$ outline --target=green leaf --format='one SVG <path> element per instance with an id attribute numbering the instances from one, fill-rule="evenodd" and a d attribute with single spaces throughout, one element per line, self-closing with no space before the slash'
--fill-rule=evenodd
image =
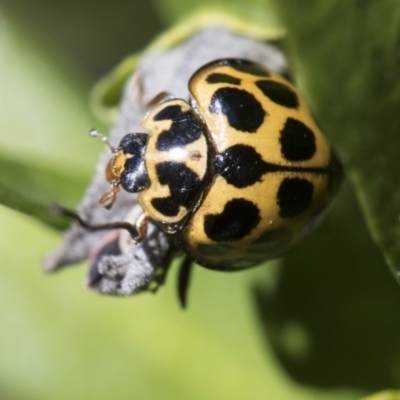
<path id="1" fill-rule="evenodd" d="M 49 214 L 49 205 L 56 200 L 64 204 L 75 205 L 82 194 L 96 163 L 96 153 L 100 151 L 102 145 L 90 140 L 86 132 L 94 123 L 84 96 L 85 91 L 84 86 L 76 77 L 72 67 L 59 55 L 50 56 L 48 51 L 39 45 L 31 35 L 22 32 L 18 23 L 12 23 L 1 13 L 0 78 L 1 103 L 0 112 L 0 149 L 0 203 L 35 217 L 45 223 L 58 227 L 62 226 L 59 221 Z"/>
<path id="2" fill-rule="evenodd" d="M 147 47 L 143 52 L 126 57 L 123 61 L 108 74 L 97 83 L 92 93 L 92 107 L 100 119 L 107 121 L 113 121 L 118 112 L 118 108 L 124 88 L 136 65 L 140 61 L 140 57 L 146 55 L 146 52 L 160 52 L 178 45 L 180 43 L 206 27 L 213 26 L 217 26 L 224 27 L 228 30 L 260 40 L 279 41 L 284 35 L 283 29 L 277 22 L 271 9 L 267 8 L 267 14 L 268 18 L 260 18 L 259 21 L 253 17 L 237 10 L 237 14 L 216 8 L 203 7 L 182 19 L 160 35 L 151 43 Z M 255 13 L 259 18 L 265 11 L 263 7 L 262 13 Z"/>
<path id="3" fill-rule="evenodd" d="M 354 185 L 372 236 L 383 252 L 396 277 L 400 282 L 400 187 L 399 183 L 400 169 L 399 157 L 400 141 L 400 81 L 398 77 L 400 69 L 400 29 L 400 9 L 396 0 L 365 1 L 311 0 L 296 2 L 289 0 L 274 1 L 288 32 L 289 48 L 297 78 L 304 89 L 322 126 L 339 150 L 347 168 L 348 176 Z"/>
<path id="4" fill-rule="evenodd" d="M 381 388 L 400 387 L 400 347 L 398 339 L 400 335 L 400 321 L 398 314 L 400 303 L 400 291 L 387 269 L 381 253 L 372 241 L 354 197 L 349 194 L 348 187 L 344 187 L 335 209 L 318 231 L 285 257 L 274 291 L 267 292 L 264 285 L 258 285 L 255 293 L 260 317 L 264 327 L 264 335 L 268 349 L 272 348 L 283 369 L 295 380 L 307 385 L 329 388 L 349 387 L 371 393 Z"/>
<path id="5" fill-rule="evenodd" d="M 121 100 L 123 91 L 128 80 L 132 74 L 139 60 L 139 55 L 133 55 L 126 58 L 96 84 L 92 91 L 91 102 L 93 110 L 99 118 L 107 122 L 113 122 L 118 114 L 119 105 Z"/>
<path id="6" fill-rule="evenodd" d="M 251 25 L 267 26 L 269 28 L 281 29 L 281 25 L 277 18 L 275 10 L 271 5 L 271 0 L 250 0 L 245 3 L 240 0 L 208 0 L 202 1 L 200 7 L 199 2 L 190 2 L 183 0 L 156 0 L 159 10 L 167 21 L 177 21 L 178 19 L 185 18 L 191 14 L 196 14 L 200 13 L 204 10 L 217 10 L 228 15 L 231 13 L 236 15 L 245 20 L 248 19 L 249 32 L 252 28 Z"/>
<path id="7" fill-rule="evenodd" d="M 392 390 L 394 391 L 389 391 L 381 392 L 377 394 L 372 395 L 365 398 L 362 400 L 399 400 L 400 398 L 400 392 L 398 391 L 396 391 Z"/>
<path id="8" fill-rule="evenodd" d="M 78 202 L 86 184 L 86 180 L 79 176 L 70 176 L 35 163 L 26 164 L 13 160 L 8 160 L 7 157 L 0 153 L 0 171 L 2 172 L 0 176 L 0 202 L 4 205 L 29 215 L 35 217 L 45 223 L 59 229 L 65 229 L 67 225 L 66 221 L 51 213 L 52 203 L 57 203 L 72 206 Z"/>
<path id="9" fill-rule="evenodd" d="M 271 348 L 264 352 L 259 322 L 254 313 L 254 305 L 249 286 L 251 282 L 269 281 L 269 287 L 273 287 L 277 263 L 240 273 L 220 273 L 200 268 L 195 269 L 191 286 L 188 311 L 180 309 L 175 292 L 176 270 L 172 268 L 167 284 L 155 295 L 148 293 L 129 298 L 100 297 L 83 289 L 82 281 L 87 270 L 79 268 L 67 270 L 61 274 L 46 276 L 40 270 L 38 264 L 41 256 L 59 240 L 59 235 L 23 216 L 0 207 L 0 226 L 8 228 L 0 230 L 0 253 L 3 259 L 0 274 L 0 393 L 9 393 L 11 398 L 51 400 L 90 399 L 103 400 L 136 398 L 142 400 L 158 399 L 169 400 L 192 399 L 196 400 L 243 399 L 262 400 L 269 398 L 276 400 L 357 400 L 361 392 L 343 389 L 331 391 L 306 387 L 293 382 L 281 369 Z M 17 240 L 22 237 L 29 240 Z"/>

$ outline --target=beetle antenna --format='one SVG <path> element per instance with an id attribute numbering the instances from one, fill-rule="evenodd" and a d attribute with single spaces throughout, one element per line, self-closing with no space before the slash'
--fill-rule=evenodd
<path id="1" fill-rule="evenodd" d="M 98 138 L 104 142 L 111 151 L 112 153 L 116 153 L 117 151 L 110 143 L 108 137 L 103 134 L 95 129 L 96 128 L 93 128 L 89 130 L 89 136 L 93 137 L 94 138 Z"/>

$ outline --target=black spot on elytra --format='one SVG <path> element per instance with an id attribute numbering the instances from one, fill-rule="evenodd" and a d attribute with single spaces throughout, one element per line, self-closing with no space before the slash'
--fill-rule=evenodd
<path id="1" fill-rule="evenodd" d="M 269 170 L 269 165 L 263 161 L 260 155 L 253 147 L 245 145 L 236 145 L 229 148 L 223 153 L 216 156 L 215 166 L 216 168 L 216 173 L 221 175 L 230 184 L 238 188 L 243 188 L 252 185 L 261 179 L 261 176 Z"/>
<path id="2" fill-rule="evenodd" d="M 254 96 L 247 91 L 236 88 L 228 87 L 217 89 L 212 98 L 209 108 L 210 112 L 226 116 L 228 120 L 229 125 L 237 130 L 244 132 L 253 133 L 261 126 L 264 120 L 265 112 L 262 107 L 262 106 Z"/>
<path id="3" fill-rule="evenodd" d="M 232 68 L 245 73 L 252 75 L 264 77 L 268 77 L 270 75 L 269 72 L 259 65 L 256 64 L 250 61 L 241 59 L 226 59 L 221 62 L 221 64 L 231 66 Z"/>
<path id="4" fill-rule="evenodd" d="M 295 218 L 307 210 L 311 203 L 313 192 L 313 184 L 306 179 L 298 178 L 285 178 L 280 185 L 277 195 L 277 202 L 280 209 L 279 213 L 282 218 Z"/>
<path id="5" fill-rule="evenodd" d="M 266 96 L 275 103 L 288 108 L 298 108 L 299 104 L 298 98 L 295 92 L 290 88 L 286 85 L 272 80 L 261 80 L 256 82 L 256 85 L 263 93 Z"/>
<path id="6" fill-rule="evenodd" d="M 124 169 L 121 175 L 120 182 L 121 185 L 126 191 L 135 193 L 144 190 L 148 183 L 148 177 L 144 162 L 145 150 L 148 139 L 148 135 L 143 133 L 137 133 L 133 134 L 126 134 L 120 143 L 119 149 L 122 149 L 124 153 L 132 156 L 125 161 Z"/>
<path id="7" fill-rule="evenodd" d="M 179 105 L 170 105 L 162 109 L 159 113 L 154 116 L 154 121 L 168 120 L 172 120 L 172 124 L 170 128 L 160 133 L 156 146 L 157 150 L 162 151 L 168 151 L 173 148 L 186 146 L 186 145 L 195 141 L 203 134 L 199 123 L 193 111 L 189 110 L 184 112 Z"/>
<path id="8" fill-rule="evenodd" d="M 196 174 L 182 163 L 172 162 L 163 162 L 156 165 L 156 169 L 158 180 L 163 185 L 168 185 L 170 192 L 170 196 L 163 198 L 153 198 L 152 203 L 153 207 L 166 216 L 172 217 L 178 215 L 180 205 L 188 209 L 191 206 L 194 199 L 200 190 L 201 182 L 197 174 Z"/>
<path id="9" fill-rule="evenodd" d="M 238 85 L 241 83 L 241 80 L 233 76 L 227 74 L 221 73 L 213 73 L 208 76 L 207 75 L 206 81 L 211 84 L 222 83 L 226 83 Z"/>
<path id="10" fill-rule="evenodd" d="M 221 214 L 209 214 L 205 216 L 204 223 L 204 231 L 211 240 L 216 241 L 234 241 L 242 239 L 246 236 L 257 226 L 261 219 L 259 209 L 255 204 L 248 200 L 241 198 L 239 199 L 233 199 L 226 203 L 224 209 Z"/>
<path id="11" fill-rule="evenodd" d="M 290 161 L 302 161 L 311 159 L 314 155 L 316 151 L 316 145 L 314 132 L 303 123 L 296 119 L 292 118 L 288 118 L 283 129 L 281 130 L 280 135 L 281 152 L 284 158 Z"/>

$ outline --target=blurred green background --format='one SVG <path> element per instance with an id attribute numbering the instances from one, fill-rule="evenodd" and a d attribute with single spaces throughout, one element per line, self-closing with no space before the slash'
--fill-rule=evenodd
<path id="1" fill-rule="evenodd" d="M 384 257 L 371 238 L 349 182 L 345 185 L 334 210 L 322 228 L 286 258 L 256 269 L 234 274 L 217 273 L 196 267 L 187 311 L 180 310 L 175 294 L 175 268 L 158 295 L 145 294 L 125 299 L 98 296 L 83 289 L 86 266 L 68 269 L 50 277 L 40 270 L 41 257 L 59 243 L 60 234 L 27 214 L 57 226 L 46 214 L 47 204 L 56 200 L 72 207 L 77 204 L 93 172 L 102 144 L 87 139 L 86 132 L 90 126 L 102 126 L 91 114 L 88 104 L 90 87 L 125 56 L 141 50 L 178 17 L 198 6 L 193 2 L 135 0 L 99 1 L 1 0 L 0 5 L 0 193 L 0 210 L 0 400 L 61 399 L 249 399 L 358 399 L 371 392 L 400 387 L 400 290 L 384 262 Z M 380 185 L 395 191 L 400 170 L 392 167 L 389 155 L 400 141 L 393 136 L 399 125 L 390 110 L 398 110 L 398 83 L 391 69 L 365 68 L 369 48 L 375 63 L 398 50 L 398 28 L 385 17 L 394 14 L 394 1 L 380 1 L 381 18 L 376 11 L 377 2 L 327 0 L 321 8 L 316 1 L 256 1 L 245 3 L 246 15 L 259 23 L 263 15 L 280 15 L 289 37 L 286 45 L 299 80 L 330 137 L 336 141 L 350 175 L 375 240 L 384 237 L 389 246 L 382 245 L 393 268 L 398 248 L 392 242 L 399 229 L 394 197 L 389 198 Z M 364 152 L 369 143 L 379 154 L 383 168 L 393 169 L 384 179 L 375 178 L 379 171 L 372 155 Z M 372 32 L 381 38 L 383 25 L 392 41 L 382 51 Z M 387 153 L 378 148 L 372 138 L 377 126 Z M 376 99 L 373 94 L 392 84 L 397 90 Z M 241 2 L 221 2 L 224 8 L 240 8 Z M 359 54 L 351 53 L 354 48 L 362 49 L 364 67 L 360 68 Z M 373 208 L 382 210 L 377 220 L 370 216 Z M 370 181 L 361 166 L 369 167 Z M 398 67 L 395 56 L 387 61 Z M 371 192 L 380 195 L 369 199 L 365 196 Z M 362 46 L 358 43 L 372 43 L 375 47 Z M 346 85 L 337 85 L 338 76 Z M 384 134 L 392 135 L 389 143 Z"/>

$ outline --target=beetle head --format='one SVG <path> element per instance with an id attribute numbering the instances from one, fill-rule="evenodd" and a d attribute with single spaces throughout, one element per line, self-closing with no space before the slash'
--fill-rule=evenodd
<path id="1" fill-rule="evenodd" d="M 111 184 L 111 190 L 102 196 L 100 200 L 100 204 L 106 204 L 106 208 L 111 208 L 119 191 L 120 186 L 127 191 L 135 193 L 144 190 L 148 184 L 148 178 L 144 160 L 145 151 L 148 139 L 148 135 L 144 133 L 132 133 L 124 136 L 119 145 L 118 149 L 115 150 L 113 156 L 107 165 L 105 172 L 107 181 Z"/>

